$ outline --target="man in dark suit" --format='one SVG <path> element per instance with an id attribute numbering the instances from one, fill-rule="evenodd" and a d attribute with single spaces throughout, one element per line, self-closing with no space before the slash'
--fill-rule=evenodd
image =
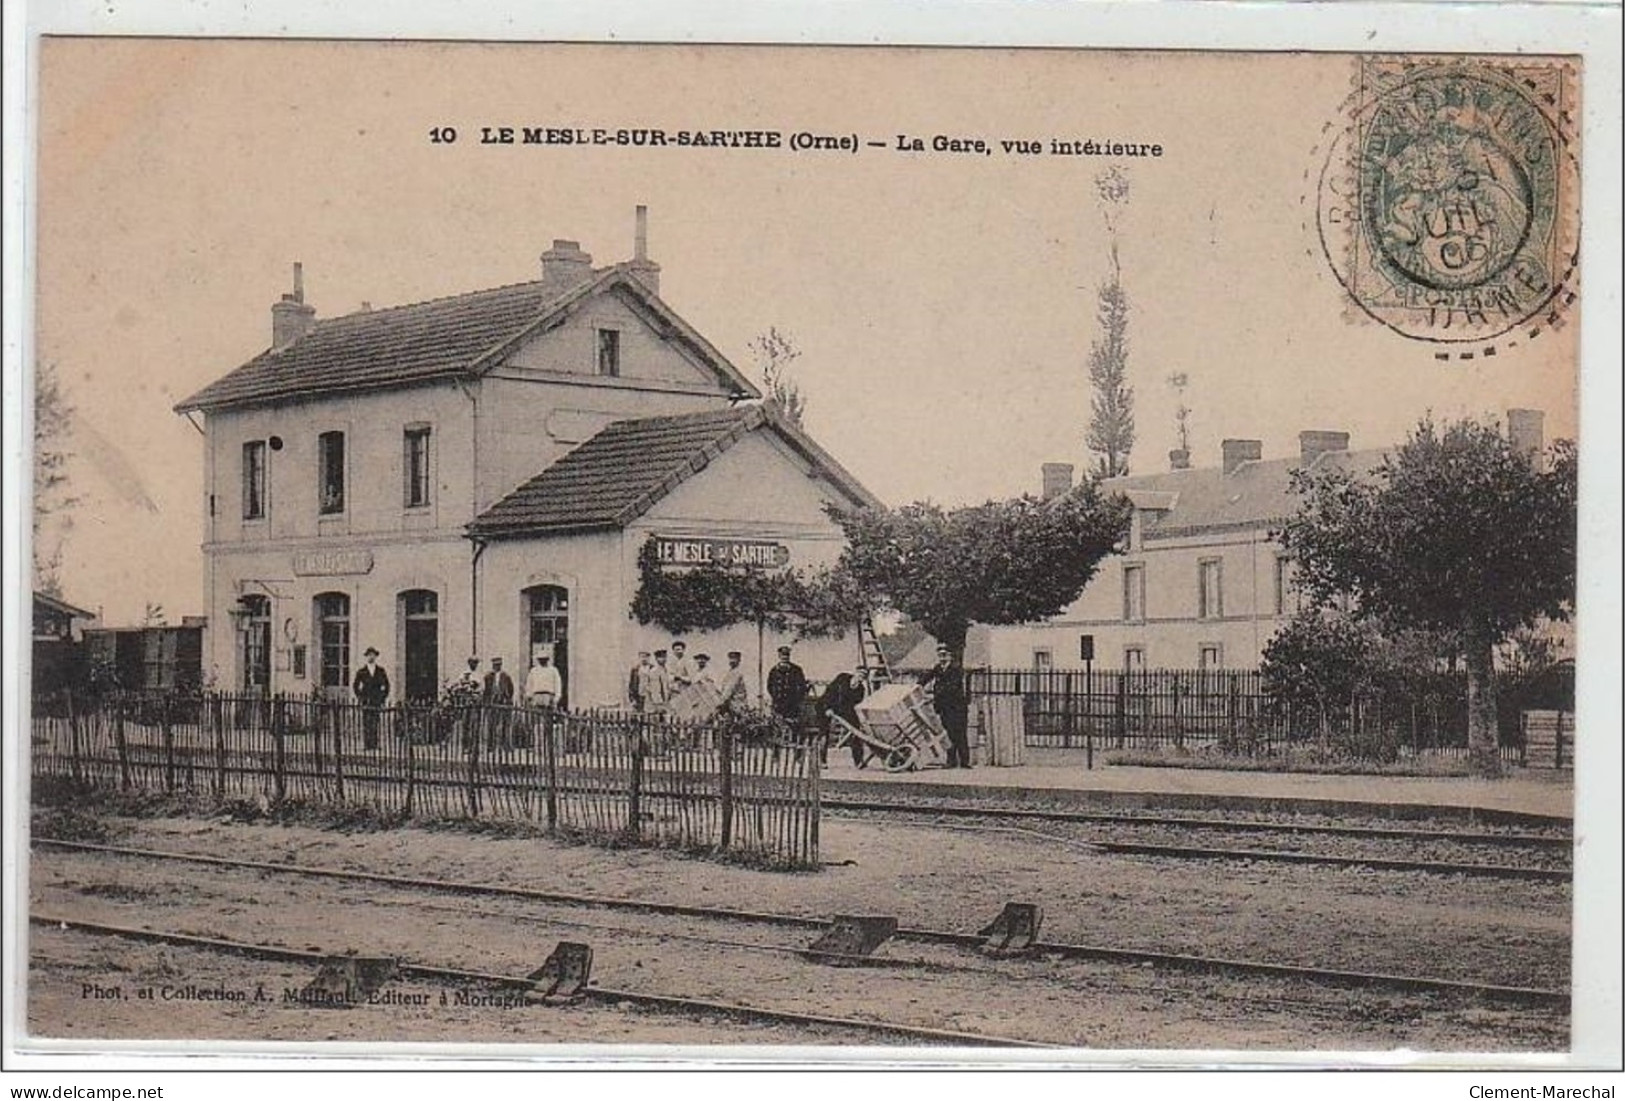
<path id="1" fill-rule="evenodd" d="M 510 738 L 511 709 L 515 699 L 515 685 L 511 676 L 503 669 L 503 659 L 499 656 L 491 658 L 491 668 L 484 678 L 483 687 L 483 701 L 488 709 L 488 745 L 493 748 L 508 745 Z"/>
<path id="2" fill-rule="evenodd" d="M 778 662 L 768 673 L 767 690 L 772 703 L 774 713 L 786 722 L 793 732 L 799 733 L 803 722 L 803 707 L 809 692 L 809 686 L 803 670 L 791 660 L 791 647 L 782 645 L 778 649 Z"/>
<path id="3" fill-rule="evenodd" d="M 379 748 L 379 710 L 386 704 L 391 688 L 387 673 L 377 662 L 379 651 L 373 647 L 368 647 L 364 653 L 365 663 L 355 674 L 352 685 L 354 696 L 362 706 L 364 748 L 370 750 Z"/>
<path id="4" fill-rule="evenodd" d="M 946 768 L 972 768 L 968 736 L 968 699 L 964 670 L 948 647 L 940 644 L 937 648 L 937 665 L 921 682 L 931 690 L 933 706 L 942 722 L 949 740 Z"/>
<path id="5" fill-rule="evenodd" d="M 860 668 L 849 672 L 844 671 L 836 675 L 825 690 L 819 705 L 820 716 L 826 737 L 837 730 L 830 716 L 837 717 L 854 729 L 862 729 L 856 707 L 866 696 L 865 671 Z M 855 767 L 862 768 L 866 765 L 870 750 L 859 737 L 848 734 L 848 747 Z"/>

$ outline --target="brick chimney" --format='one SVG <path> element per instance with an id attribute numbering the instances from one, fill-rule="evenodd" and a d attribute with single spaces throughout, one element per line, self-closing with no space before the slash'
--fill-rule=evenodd
<path id="1" fill-rule="evenodd" d="M 1328 452 L 1347 451 L 1350 443 L 1350 434 L 1346 432 L 1319 430 L 1307 430 L 1299 432 L 1300 454 L 1300 465 L 1306 468 L 1312 465 L 1320 455 Z"/>
<path id="2" fill-rule="evenodd" d="M 1056 462 L 1042 464 L 1042 499 L 1048 501 L 1064 495 L 1072 489 L 1075 469 L 1073 464 Z"/>
<path id="3" fill-rule="evenodd" d="M 1508 409 L 1507 414 L 1507 437 L 1514 451 L 1529 458 L 1532 463 L 1538 462 L 1544 447 L 1544 411 L 1528 409 Z"/>
<path id="4" fill-rule="evenodd" d="M 1176 448 L 1168 452 L 1170 469 L 1176 471 L 1190 469 L 1190 451 L 1185 448 Z"/>
<path id="5" fill-rule="evenodd" d="M 314 322 L 316 309 L 304 303 L 302 264 L 296 261 L 293 265 L 293 291 L 282 295 L 280 300 L 271 307 L 273 335 L 272 351 L 277 351 L 287 346 L 309 331 Z"/>
<path id="6" fill-rule="evenodd" d="M 568 290 L 590 279 L 592 275 L 592 257 L 581 249 L 579 243 L 573 240 L 555 239 L 552 248 L 541 255 L 544 282 L 556 293 Z"/>
<path id="7" fill-rule="evenodd" d="M 1227 476 L 1244 463 L 1262 460 L 1262 444 L 1261 440 L 1245 439 L 1225 439 L 1221 443 L 1223 471 Z"/>
<path id="8" fill-rule="evenodd" d="M 635 207 L 635 231 L 634 254 L 632 261 L 627 265 L 634 277 L 655 295 L 659 295 L 660 265 L 648 258 L 648 208 L 642 204 Z"/>

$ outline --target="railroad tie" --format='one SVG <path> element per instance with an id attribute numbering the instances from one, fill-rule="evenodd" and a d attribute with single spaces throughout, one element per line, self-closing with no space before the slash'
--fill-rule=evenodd
<path id="1" fill-rule="evenodd" d="M 837 915 L 831 924 L 805 951 L 807 958 L 835 964 L 858 962 L 872 955 L 876 948 L 895 935 L 898 929 L 896 917 L 875 916 Z"/>
<path id="2" fill-rule="evenodd" d="M 1042 910 L 1038 905 L 1030 903 L 1006 902 L 1000 914 L 977 934 L 985 938 L 982 949 L 986 954 L 1001 957 L 1016 956 L 1030 951 L 1037 939 L 1043 916 Z"/>
<path id="3" fill-rule="evenodd" d="M 530 993 L 530 999 L 545 1004 L 561 1004 L 577 1001 L 583 996 L 590 980 L 594 950 L 588 945 L 580 942 L 560 941 L 541 967 L 526 977 L 534 984 Z"/>

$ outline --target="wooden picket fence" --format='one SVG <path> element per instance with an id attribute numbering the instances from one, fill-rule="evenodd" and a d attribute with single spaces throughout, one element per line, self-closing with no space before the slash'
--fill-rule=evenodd
<path id="1" fill-rule="evenodd" d="M 269 803 L 369 810 L 390 818 L 506 820 L 542 824 L 550 831 L 610 841 L 746 856 L 772 866 L 798 868 L 818 866 L 822 743 L 815 741 L 749 741 L 730 723 L 684 724 L 623 712 L 562 712 L 482 705 L 372 707 L 318 698 L 207 693 L 199 695 L 129 695 L 36 699 L 32 722 L 32 776 L 110 790 L 202 794 L 221 801 L 262 799 Z"/>

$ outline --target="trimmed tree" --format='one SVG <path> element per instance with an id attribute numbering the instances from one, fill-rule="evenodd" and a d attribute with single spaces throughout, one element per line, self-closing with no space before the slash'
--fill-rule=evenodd
<path id="1" fill-rule="evenodd" d="M 639 549 L 639 585 L 630 606 L 630 616 L 643 625 L 655 624 L 676 634 L 716 630 L 740 624 L 755 624 L 758 638 L 758 681 L 761 677 L 763 637 L 768 628 L 809 638 L 839 637 L 857 625 L 868 609 L 850 579 L 830 570 L 812 571 L 729 568 L 711 562 L 669 570 L 660 565 L 656 542 L 652 538 Z"/>
<path id="2" fill-rule="evenodd" d="M 950 510 L 928 503 L 832 514 L 849 541 L 837 568 L 851 587 L 910 617 L 960 655 L 971 623 L 996 625 L 1032 622 L 1059 614 L 1079 596 L 1103 559 L 1120 545 L 1129 530 L 1130 506 L 1123 497 L 1104 498 L 1092 482 L 1050 503 L 1029 496 Z"/>
<path id="3" fill-rule="evenodd" d="M 1302 586 L 1315 602 L 1325 604 L 1342 594 L 1352 598 L 1356 614 L 1403 628 L 1454 633 L 1461 645 L 1467 677 L 1469 747 L 1475 768 L 1486 776 L 1500 773 L 1494 679 L 1494 651 L 1515 631 L 1545 618 L 1567 619 L 1575 600 L 1577 537 L 1577 462 L 1573 445 L 1561 440 L 1543 458 L 1521 454 L 1493 425 L 1466 420 L 1439 426 L 1424 418 L 1401 448 L 1370 474 L 1359 478 L 1339 468 L 1296 471 L 1292 482 L 1301 499 L 1299 511 L 1277 535 L 1293 558 Z"/>

